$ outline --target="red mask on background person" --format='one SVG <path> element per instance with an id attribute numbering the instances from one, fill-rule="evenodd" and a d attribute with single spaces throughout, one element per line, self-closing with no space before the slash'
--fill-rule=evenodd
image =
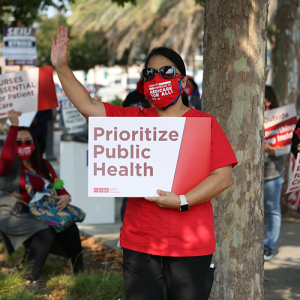
<path id="1" fill-rule="evenodd" d="M 144 94 L 144 80 L 140 80 L 137 84 L 137 90 L 140 94 Z"/>
<path id="2" fill-rule="evenodd" d="M 159 108 L 164 108 L 170 105 L 178 99 L 180 95 L 184 92 L 181 82 L 176 79 L 185 77 L 183 76 L 176 76 L 172 79 L 168 80 L 164 79 L 157 73 L 153 80 L 144 82 L 144 93 L 146 97 L 151 101 L 154 107 Z"/>
<path id="3" fill-rule="evenodd" d="M 23 143 L 22 145 L 18 146 L 15 147 L 15 153 L 18 157 L 18 158 L 22 160 L 26 160 L 30 158 L 33 153 L 34 149 L 34 145 L 33 143 L 30 145 L 26 145 Z"/>
<path id="4" fill-rule="evenodd" d="M 193 89 L 190 85 L 186 85 L 185 90 L 184 90 L 188 97 L 192 95 L 193 91 Z"/>

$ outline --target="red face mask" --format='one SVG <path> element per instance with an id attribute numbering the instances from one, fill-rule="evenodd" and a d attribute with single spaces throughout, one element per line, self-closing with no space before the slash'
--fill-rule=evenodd
<path id="1" fill-rule="evenodd" d="M 16 146 L 15 150 L 15 154 L 22 160 L 26 160 L 30 158 L 34 150 L 34 145 L 32 142 L 32 144 L 28 146 L 23 144 L 19 146 Z"/>
<path id="2" fill-rule="evenodd" d="M 150 100 L 155 107 L 160 108 L 164 108 L 175 102 L 178 98 L 184 91 L 182 87 L 181 82 L 176 79 L 185 77 L 183 76 L 175 76 L 175 78 L 168 80 L 163 79 L 158 73 L 155 77 L 153 80 L 144 82 L 144 93 L 146 97 Z"/>
<path id="3" fill-rule="evenodd" d="M 141 80 L 137 83 L 137 90 L 140 94 L 144 94 L 144 82 L 145 81 Z"/>
<path id="4" fill-rule="evenodd" d="M 191 96 L 193 92 L 193 88 L 191 86 L 187 85 L 185 89 L 185 94 L 186 92 L 187 96 Z"/>

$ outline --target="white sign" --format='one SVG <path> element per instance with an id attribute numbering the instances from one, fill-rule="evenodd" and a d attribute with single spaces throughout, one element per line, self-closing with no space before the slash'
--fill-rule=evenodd
<path id="1" fill-rule="evenodd" d="M 7 111 L 13 109 L 17 111 L 21 111 L 22 113 L 29 112 L 36 112 L 42 110 L 51 109 L 57 107 L 57 100 L 53 78 L 52 67 L 48 66 L 46 67 L 30 69 L 25 71 L 10 73 L 0 76 L 0 118 L 3 118 L 7 116 Z"/>
<path id="2" fill-rule="evenodd" d="M 124 197 L 128 196 L 134 197 L 157 196 L 156 189 L 180 193 L 185 193 L 199 183 L 209 175 L 210 161 L 211 131 L 211 118 L 205 118 L 133 118 L 108 117 L 102 118 L 90 117 L 89 122 L 88 191 L 88 197 L 102 197 L 115 196 Z"/>
<path id="3" fill-rule="evenodd" d="M 21 27 L 8 27 L 4 29 L 3 43 L 4 47 L 4 56 L 7 65 L 35 65 L 35 60 L 37 57 L 36 40 L 34 30 L 33 28 Z"/>
<path id="4" fill-rule="evenodd" d="M 13 109 L 24 112 L 38 111 L 38 91 L 39 73 L 38 69 L 31 69 L 27 71 L 22 71 L 13 73 L 9 73 L 0 76 L 0 118 L 6 116 L 7 111 Z"/>
<path id="5" fill-rule="evenodd" d="M 24 113 L 20 116 L 19 117 L 19 127 L 30 127 L 37 113 L 35 112 L 27 112 L 29 113 Z M 9 119 L 7 119 L 6 122 L 10 127 L 11 123 Z"/>
<path id="6" fill-rule="evenodd" d="M 290 193 L 293 192 L 300 190 L 300 154 L 298 153 L 296 160 L 295 165 L 291 179 L 287 190 L 286 193 Z"/>
<path id="7" fill-rule="evenodd" d="M 274 148 L 280 148 L 285 146 L 291 144 L 291 139 L 293 135 L 293 132 L 296 126 L 297 121 L 297 117 L 296 108 L 294 104 L 290 104 L 285 106 L 269 110 L 270 111 L 265 111 L 264 117 L 265 137 L 265 142 L 269 144 Z"/>
<path id="8" fill-rule="evenodd" d="M 82 132 L 85 128 L 87 121 L 67 97 L 65 100 L 60 101 L 60 108 L 61 112 L 62 122 L 68 134 L 73 134 Z"/>

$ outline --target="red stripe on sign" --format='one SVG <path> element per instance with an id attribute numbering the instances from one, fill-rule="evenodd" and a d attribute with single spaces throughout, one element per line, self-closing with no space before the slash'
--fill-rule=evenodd
<path id="1" fill-rule="evenodd" d="M 292 144 L 291 139 L 293 135 L 293 132 L 296 126 L 297 121 L 297 117 L 293 117 L 293 118 L 287 120 L 283 122 L 273 126 L 266 129 L 265 130 L 265 136 L 264 138 L 265 142 L 269 143 L 272 147 L 280 147 Z"/>
<path id="2" fill-rule="evenodd" d="M 211 138 L 211 118 L 195 118 L 191 117 L 186 119 L 186 121 L 180 150 L 176 169 L 173 184 L 172 191 L 178 195 L 185 194 L 197 185 L 207 177 L 209 176 L 210 162 Z M 197 134 L 201 130 L 201 135 Z"/>
<path id="3" fill-rule="evenodd" d="M 50 66 L 45 66 L 47 67 L 43 67 L 39 68 L 39 87 L 38 92 L 39 90 L 38 101 L 38 111 L 39 111 L 56 108 L 58 105 L 55 87 L 53 79 L 53 74 L 52 67 Z"/>

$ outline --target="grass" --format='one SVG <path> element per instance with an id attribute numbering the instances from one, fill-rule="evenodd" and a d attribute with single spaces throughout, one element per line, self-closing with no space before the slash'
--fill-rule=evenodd
<path id="1" fill-rule="evenodd" d="M 57 256 L 49 256 L 42 269 L 41 278 L 44 282 L 46 288 L 51 292 L 48 297 L 42 297 L 42 299 L 57 300 L 112 300 L 125 299 L 125 295 L 123 285 L 122 270 L 106 269 L 99 269 L 96 265 L 94 269 L 87 270 L 75 276 L 71 273 L 70 269 L 65 266 Z M 27 268 L 26 262 L 10 276 L 9 273 L 15 265 L 20 260 L 24 253 L 24 248 L 20 247 L 12 256 L 8 256 L 4 246 L 0 241 L 0 300 L 41 300 L 40 296 L 34 294 L 25 287 Z M 94 266 L 96 262 L 92 257 L 87 254 L 84 256 L 86 265 L 88 261 Z M 4 259 L 1 264 L 1 254 Z M 167 299 L 166 294 L 164 299 Z"/>
<path id="2" fill-rule="evenodd" d="M 71 273 L 70 269 L 66 269 L 64 265 L 58 260 L 56 256 L 52 256 L 52 258 L 48 258 L 42 269 L 41 278 L 44 282 L 46 287 L 51 293 L 47 298 L 43 297 L 43 299 L 64 300 L 78 300 L 82 299 L 87 300 L 116 300 L 120 298 L 125 299 L 123 286 L 122 271 L 108 270 L 98 270 L 86 271 L 75 276 Z M 20 247 L 13 255 L 9 256 L 6 251 L 3 243 L 0 243 L 0 254 L 4 259 L 4 263 L 0 264 L 0 300 L 29 300 L 42 299 L 37 295 L 35 295 L 25 287 L 27 268 L 26 262 L 17 270 L 11 275 L 9 275 L 12 269 L 20 260 L 24 253 L 24 248 Z"/>
<path id="3" fill-rule="evenodd" d="M 51 277 L 46 283 L 46 287 L 51 293 L 48 299 L 66 299 L 78 300 L 82 299 L 89 300 L 116 300 L 120 298 L 126 299 L 125 298 L 123 287 L 123 280 L 121 274 L 106 273 L 92 274 L 85 272 L 75 276 L 63 274 Z M 25 284 L 26 272 L 25 268 L 21 273 L 16 273 L 11 276 L 0 273 L 0 300 L 30 300 L 41 299 L 40 297 L 35 295 L 30 291 L 25 289 Z"/>

